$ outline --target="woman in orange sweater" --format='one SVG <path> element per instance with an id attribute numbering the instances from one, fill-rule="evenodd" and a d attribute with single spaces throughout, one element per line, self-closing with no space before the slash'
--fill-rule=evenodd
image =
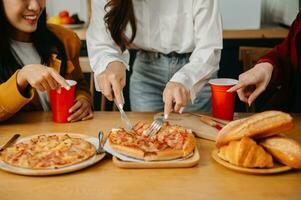
<path id="1" fill-rule="evenodd" d="M 69 111 L 70 115 L 67 121 L 72 122 L 92 118 L 91 97 L 79 65 L 79 54 L 80 42 L 76 34 L 59 26 L 51 25 L 46 25 L 46 19 L 45 0 L 0 0 L 0 93 L 0 120 L 2 121 L 9 118 L 19 111 L 33 111 L 40 110 L 49 111 L 49 101 L 47 93 L 50 89 L 59 89 L 59 87 L 69 87 L 65 79 L 72 79 L 78 82 L 76 90 L 75 103 Z"/>

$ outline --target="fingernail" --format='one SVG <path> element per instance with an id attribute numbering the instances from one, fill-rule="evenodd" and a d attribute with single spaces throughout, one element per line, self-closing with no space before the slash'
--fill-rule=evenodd
<path id="1" fill-rule="evenodd" d="M 67 121 L 70 122 L 70 118 L 67 118 Z"/>
<path id="2" fill-rule="evenodd" d="M 70 108 L 69 113 L 72 113 L 72 110 Z"/>
<path id="3" fill-rule="evenodd" d="M 182 114 L 185 108 L 186 107 L 182 107 L 179 111 L 180 114 Z"/>
<path id="4" fill-rule="evenodd" d="M 57 93 L 60 94 L 61 92 L 61 88 L 60 86 L 57 90 Z"/>
<path id="5" fill-rule="evenodd" d="M 68 85 L 66 88 L 65 86 L 66 90 L 70 90 L 72 88 Z"/>
<path id="6" fill-rule="evenodd" d="M 230 93 L 235 92 L 231 90 L 233 89 L 232 88 L 231 88 L 226 91 Z"/>
<path id="7" fill-rule="evenodd" d="M 168 119 L 168 114 L 164 114 L 164 118 L 165 120 Z"/>

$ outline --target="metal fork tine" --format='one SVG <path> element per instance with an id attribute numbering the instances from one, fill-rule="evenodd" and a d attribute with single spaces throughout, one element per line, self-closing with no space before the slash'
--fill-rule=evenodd
<path id="1" fill-rule="evenodd" d="M 155 134 L 159 131 L 162 126 L 162 121 L 159 119 L 158 119 L 154 121 L 154 125 L 155 124 L 153 129 L 149 135 L 151 136 Z"/>
<path id="2" fill-rule="evenodd" d="M 146 135 L 150 135 L 150 134 L 153 130 L 155 125 L 155 121 L 154 120 L 148 129 L 146 133 Z"/>
<path id="3" fill-rule="evenodd" d="M 150 129 L 150 130 L 154 129 L 155 125 L 156 125 L 155 121 L 151 124 Z"/>
<path id="4" fill-rule="evenodd" d="M 156 123 L 151 131 L 150 130 L 149 136 L 152 136 L 156 131 L 158 125 Z"/>
<path id="5" fill-rule="evenodd" d="M 149 127 L 146 132 L 145 135 L 148 135 L 146 136 L 151 135 L 149 134 L 153 131 L 153 127 Z"/>
<path id="6" fill-rule="evenodd" d="M 163 124 L 163 120 L 162 118 L 158 118 L 154 120 L 146 132 L 146 134 L 144 135 L 150 136 L 155 135 L 161 128 Z"/>
<path id="7" fill-rule="evenodd" d="M 161 128 L 163 124 L 160 122 L 159 122 L 155 132 L 157 133 Z"/>

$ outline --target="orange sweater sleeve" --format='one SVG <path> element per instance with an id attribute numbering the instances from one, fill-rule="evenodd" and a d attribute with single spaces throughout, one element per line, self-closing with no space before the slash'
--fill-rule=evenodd
<path id="1" fill-rule="evenodd" d="M 18 70 L 5 82 L 1 84 L 0 85 L 0 122 L 9 118 L 19 111 L 23 106 L 27 104 L 33 99 L 34 95 L 34 90 L 30 88 L 29 96 L 27 97 L 23 96 L 20 92 L 17 85 L 17 73 L 20 71 Z"/>
<path id="2" fill-rule="evenodd" d="M 76 33 L 67 29 L 61 27 L 61 26 L 50 24 L 48 24 L 48 28 L 63 42 L 66 52 L 68 58 L 67 62 L 71 62 L 74 68 L 70 69 L 69 70 L 67 66 L 67 72 L 64 78 L 69 79 L 71 79 L 77 81 L 77 85 L 76 90 L 75 99 L 78 99 L 83 98 L 91 102 L 92 100 L 88 85 L 85 80 L 79 63 L 79 57 L 80 47 L 81 45 L 80 40 Z"/>

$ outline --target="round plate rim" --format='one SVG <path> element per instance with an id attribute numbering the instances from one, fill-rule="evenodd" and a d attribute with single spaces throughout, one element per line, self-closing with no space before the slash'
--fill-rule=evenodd
<path id="1" fill-rule="evenodd" d="M 84 28 L 86 24 L 84 23 L 80 24 L 62 24 L 63 27 L 71 29 L 77 29 Z"/>
<path id="2" fill-rule="evenodd" d="M 262 175 L 269 174 L 275 174 L 285 172 L 291 170 L 292 170 L 292 168 L 288 166 L 283 165 L 283 166 L 276 167 L 267 169 L 260 169 L 250 168 L 240 167 L 232 164 L 219 158 L 217 154 L 218 153 L 218 149 L 216 148 L 215 147 L 211 154 L 211 156 L 216 162 L 225 167 L 229 169 L 243 173 L 254 174 Z"/>
<path id="3" fill-rule="evenodd" d="M 7 163 L 6 163 L 0 159 L 0 168 L 1 170 L 16 174 L 22 175 L 33 176 L 43 176 L 56 175 L 61 174 L 68 173 L 80 170 L 93 165 L 100 161 L 101 160 L 105 157 L 106 153 L 98 154 L 95 153 L 95 155 L 79 163 L 73 165 L 60 168 L 56 169 L 31 169 L 23 168 L 11 165 Z M 89 142 L 97 148 L 97 146 L 89 141 L 88 139 L 92 139 L 98 142 L 98 138 L 88 135 L 78 133 L 60 132 L 54 132 L 52 133 L 44 133 L 31 135 L 21 138 L 19 138 L 16 142 L 16 144 L 22 142 L 30 140 L 32 138 L 36 137 L 40 135 L 62 135 L 67 134 L 71 136 L 80 138 L 84 139 Z"/>

